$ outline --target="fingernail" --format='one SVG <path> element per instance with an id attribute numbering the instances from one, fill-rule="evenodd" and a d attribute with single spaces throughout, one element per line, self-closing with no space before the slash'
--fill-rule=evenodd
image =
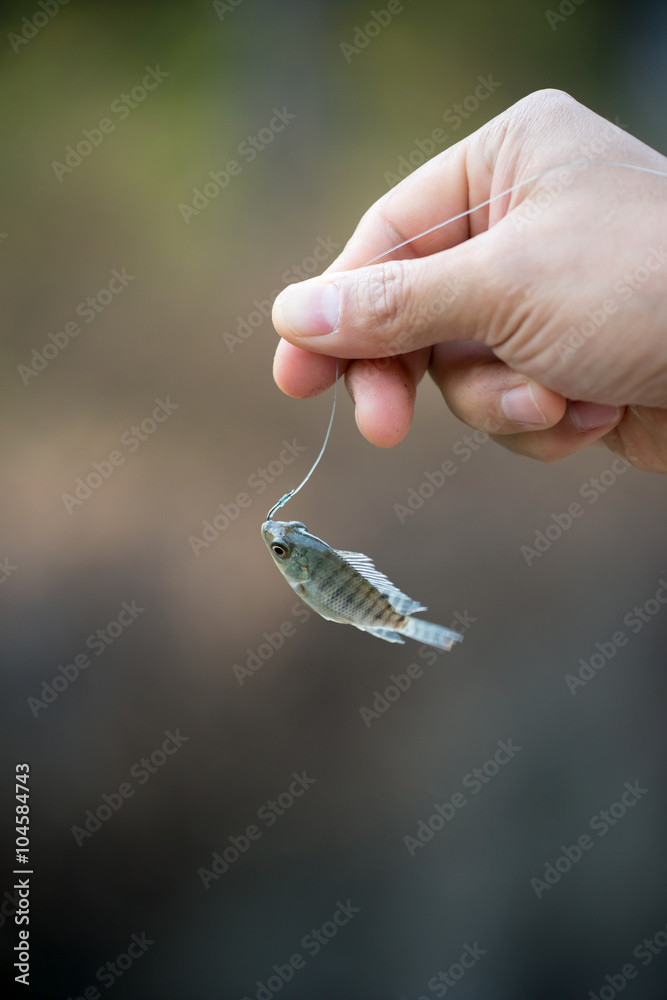
<path id="1" fill-rule="evenodd" d="M 536 403 L 531 386 L 522 385 L 506 392 L 502 398 L 501 404 L 504 415 L 514 422 L 527 425 L 542 426 L 546 424 L 546 418 Z"/>
<path id="2" fill-rule="evenodd" d="M 577 429 L 582 432 L 602 427 L 616 420 L 620 413 L 620 408 L 612 406 L 581 401 L 577 401 L 570 404 L 569 410 L 572 421 Z"/>
<path id="3" fill-rule="evenodd" d="M 276 307 L 280 309 L 285 323 L 298 337 L 319 336 L 331 333 L 337 326 L 339 317 L 340 297 L 337 286 L 333 283 L 315 282 L 306 282 L 289 286 L 281 293 L 276 301 Z"/>

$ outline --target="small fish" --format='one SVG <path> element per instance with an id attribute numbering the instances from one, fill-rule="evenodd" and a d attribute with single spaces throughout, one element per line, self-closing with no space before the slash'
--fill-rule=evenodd
<path id="1" fill-rule="evenodd" d="M 304 524 L 298 521 L 282 522 L 268 519 L 262 526 L 262 536 L 281 572 L 301 599 L 325 619 L 354 626 L 389 642 L 403 643 L 406 636 L 443 650 L 449 650 L 455 642 L 462 640 L 463 636 L 447 628 L 412 617 L 413 613 L 428 609 L 404 594 L 376 569 L 370 558 L 360 553 L 337 550 L 308 532 Z"/>

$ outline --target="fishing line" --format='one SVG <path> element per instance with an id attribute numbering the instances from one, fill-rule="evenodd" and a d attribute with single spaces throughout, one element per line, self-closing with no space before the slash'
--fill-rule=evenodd
<path id="1" fill-rule="evenodd" d="M 281 507 L 298 492 L 299 492 L 311 476 L 321 459 L 327 446 L 333 423 L 336 408 L 338 383 L 339 365 L 339 360 L 336 358 L 336 372 L 333 404 L 329 424 L 323 444 L 319 454 L 314 464 L 300 485 L 296 488 L 287 493 L 272 507 L 267 516 L 267 520 L 270 520 L 274 512 Z"/>
<path id="2" fill-rule="evenodd" d="M 453 222 L 463 218 L 526 185 L 540 179 L 552 171 L 580 165 L 597 164 L 625 168 L 667 178 L 667 172 L 632 164 L 617 161 L 595 160 L 580 158 L 568 162 L 552 166 L 517 183 L 475 206 L 425 230 L 372 258 L 361 266 L 365 267 L 417 240 L 436 231 Z M 333 404 L 329 424 L 323 444 L 317 459 L 300 485 L 286 494 L 272 507 L 267 516 L 267 520 L 271 519 L 272 515 L 298 493 L 310 478 L 322 458 L 328 443 L 336 410 L 339 368 L 339 360 L 336 358 L 336 374 Z"/>
<path id="3" fill-rule="evenodd" d="M 622 167 L 663 177 L 667 177 L 667 172 L 660 171 L 646 167 L 614 161 L 598 160 L 590 160 L 586 158 L 581 158 L 550 167 L 515 184 L 503 191 L 491 197 L 485 201 L 412 237 L 404 241 L 366 262 L 363 266 L 367 266 L 405 246 L 453 222 L 465 217 L 529 183 L 539 180 L 552 171 L 585 164 L 596 164 Z"/>

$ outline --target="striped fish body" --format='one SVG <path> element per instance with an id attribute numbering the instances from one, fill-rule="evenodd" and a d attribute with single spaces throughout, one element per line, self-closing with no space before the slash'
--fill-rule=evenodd
<path id="1" fill-rule="evenodd" d="M 446 651 L 463 636 L 451 630 L 413 617 L 414 612 L 425 611 L 426 607 L 411 599 L 397 588 L 376 568 L 368 557 L 360 553 L 336 550 L 309 532 L 301 522 L 286 522 L 269 520 L 262 525 L 262 535 L 276 564 L 300 598 L 325 619 L 354 626 L 387 641 L 403 643 L 405 636 Z"/>

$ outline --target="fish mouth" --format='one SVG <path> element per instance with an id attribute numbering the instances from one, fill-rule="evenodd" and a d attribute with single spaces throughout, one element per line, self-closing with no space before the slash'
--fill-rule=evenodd
<path id="1" fill-rule="evenodd" d="M 282 537 L 281 526 L 272 520 L 268 520 L 262 524 L 261 533 L 264 540 L 269 544 Z"/>
<path id="2" fill-rule="evenodd" d="M 287 537 L 292 530 L 306 530 L 305 525 L 301 522 L 290 522 L 274 521 L 270 519 L 262 523 L 261 534 L 265 541 L 269 544 L 274 541 L 281 541 Z"/>

